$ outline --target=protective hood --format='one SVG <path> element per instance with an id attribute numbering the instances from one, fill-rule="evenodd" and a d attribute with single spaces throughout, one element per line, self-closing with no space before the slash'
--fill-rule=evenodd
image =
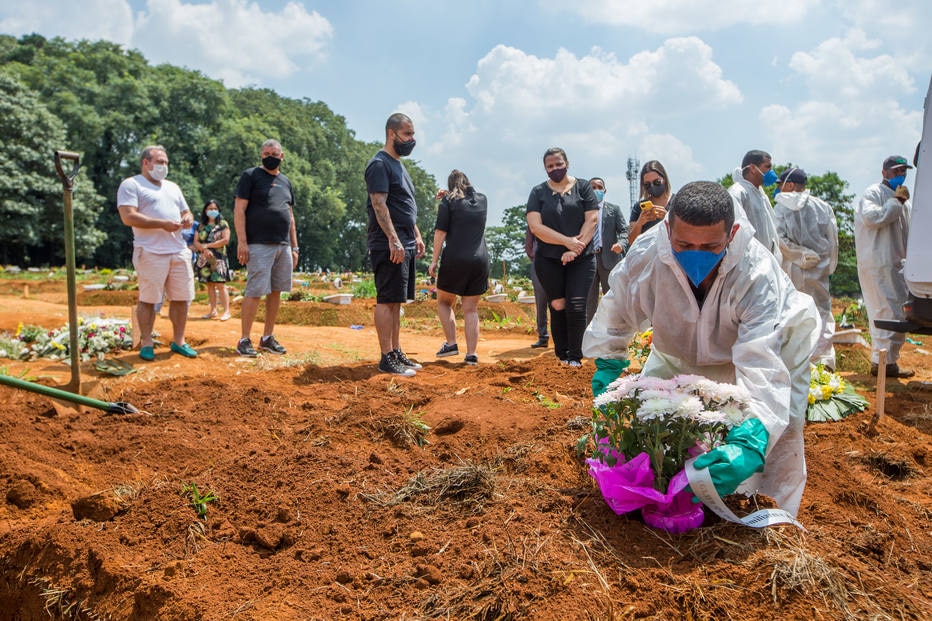
<path id="1" fill-rule="evenodd" d="M 805 190 L 801 192 L 782 192 L 777 195 L 775 201 L 778 204 L 792 211 L 798 211 L 805 206 L 809 198 L 810 194 L 810 190 Z"/>

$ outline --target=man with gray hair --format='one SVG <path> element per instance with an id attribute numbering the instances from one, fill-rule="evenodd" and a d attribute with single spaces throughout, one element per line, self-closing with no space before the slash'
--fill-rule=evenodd
<path id="1" fill-rule="evenodd" d="M 191 253 L 182 235 L 184 229 L 189 228 L 194 220 L 179 186 L 166 179 L 169 161 L 165 147 L 154 145 L 144 148 L 141 155 L 141 174 L 126 179 L 120 184 L 117 195 L 117 204 L 122 223 L 133 228 L 133 263 L 138 276 L 139 297 L 137 308 L 138 327 L 141 346 L 139 356 L 143 361 L 153 361 L 155 356 L 152 334 L 157 304 L 161 304 L 165 295 L 170 299 L 169 315 L 173 328 L 171 351 L 193 359 L 198 353 L 185 342 L 185 330 L 189 305 L 194 296 L 194 280 Z"/>
<path id="2" fill-rule="evenodd" d="M 247 266 L 247 281 L 241 308 L 241 337 L 235 350 L 242 356 L 255 357 L 259 354 L 252 344 L 250 334 L 261 297 L 265 295 L 265 317 L 263 334 L 259 341 L 259 349 L 278 355 L 286 353 L 286 349 L 278 343 L 273 334 L 281 299 L 281 292 L 291 292 L 293 270 L 298 264 L 299 250 L 293 209 L 295 200 L 290 180 L 279 170 L 285 156 L 281 145 L 277 140 L 270 139 L 261 144 L 261 165 L 247 169 L 242 174 L 235 190 L 234 223 L 237 236 L 237 257 L 240 263 Z"/>
<path id="3" fill-rule="evenodd" d="M 720 496 L 737 492 L 767 494 L 792 515 L 797 514 L 806 479 L 803 439 L 810 374 L 810 356 L 816 344 L 820 319 L 811 297 L 797 292 L 775 257 L 754 238 L 744 219 L 736 220 L 733 198 L 719 183 L 700 181 L 683 186 L 671 203 L 664 226 L 654 226 L 629 248 L 625 260 L 610 274 L 610 285 L 584 335 L 583 354 L 597 360 L 592 390 L 600 395 L 625 367 L 628 345 L 634 335 L 653 325 L 652 349 L 641 373 L 668 379 L 680 374 L 698 374 L 718 382 L 737 384 L 752 394 L 749 419 L 729 432 L 725 443 L 696 458 L 695 468 L 707 468 Z"/>

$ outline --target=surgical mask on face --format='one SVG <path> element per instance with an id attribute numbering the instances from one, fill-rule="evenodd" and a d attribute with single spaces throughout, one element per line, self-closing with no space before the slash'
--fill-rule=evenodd
<path id="1" fill-rule="evenodd" d="M 553 169 L 548 172 L 548 176 L 553 182 L 557 183 L 561 182 L 565 177 L 567 173 L 567 167 Z"/>
<path id="2" fill-rule="evenodd" d="M 773 192 L 773 198 L 776 199 L 777 195 L 780 194 L 781 190 L 779 186 L 776 186 Z"/>
<path id="3" fill-rule="evenodd" d="M 727 247 L 719 253 L 714 253 L 710 251 L 696 250 L 673 251 L 674 256 L 686 274 L 693 286 L 698 287 L 721 260 L 727 252 Z"/>
<path id="4" fill-rule="evenodd" d="M 777 174 L 771 169 L 766 172 L 763 176 L 762 185 L 767 186 L 775 184 L 779 178 Z"/>
<path id="5" fill-rule="evenodd" d="M 219 217 L 220 213 L 218 210 L 206 210 L 206 215 L 210 218 L 217 219 L 215 218 Z"/>
<path id="6" fill-rule="evenodd" d="M 889 179 L 888 178 L 887 182 L 892 189 L 895 190 L 905 182 L 905 175 L 900 175 Z"/>
<path id="7" fill-rule="evenodd" d="M 268 170 L 274 170 L 278 169 L 282 162 L 282 158 L 277 157 L 273 156 L 267 156 L 262 158 L 261 162 L 263 167 Z"/>
<path id="8" fill-rule="evenodd" d="M 401 141 L 396 138 L 393 142 L 393 146 L 396 153 L 397 154 L 402 157 L 408 156 L 413 150 L 416 144 L 416 140 L 413 138 L 407 141 Z"/>
<path id="9" fill-rule="evenodd" d="M 154 164 L 149 174 L 154 180 L 158 181 L 162 181 L 167 177 L 168 171 L 168 165 L 160 164 Z"/>
<path id="10" fill-rule="evenodd" d="M 605 192 L 604 190 L 600 190 L 596 189 L 595 191 L 594 189 L 594 194 L 598 202 L 602 202 L 604 200 Z"/>

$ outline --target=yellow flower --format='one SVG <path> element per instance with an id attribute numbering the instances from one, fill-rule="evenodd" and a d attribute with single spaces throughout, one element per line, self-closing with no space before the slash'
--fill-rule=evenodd
<path id="1" fill-rule="evenodd" d="M 19 322 L 18 325 L 17 329 L 15 333 L 15 337 L 19 337 L 23 330 L 24 326 L 22 322 Z"/>
<path id="2" fill-rule="evenodd" d="M 816 401 L 814 396 L 810 393 L 807 397 L 807 400 L 810 405 L 814 404 Z"/>

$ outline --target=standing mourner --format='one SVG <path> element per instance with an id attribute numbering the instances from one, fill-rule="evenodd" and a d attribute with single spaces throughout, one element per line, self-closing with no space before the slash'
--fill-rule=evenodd
<path id="1" fill-rule="evenodd" d="M 543 160 L 548 180 L 531 189 L 526 208 L 528 226 L 539 242 L 535 254 L 534 265 L 547 296 L 551 317 L 550 326 L 556 357 L 573 368 L 582 366 L 582 340 L 586 325 L 586 303 L 595 273 L 595 259 L 590 242 L 597 226 L 598 204 L 588 181 L 568 175 L 569 162 L 564 149 L 554 146 L 544 153 Z"/>
<path id="2" fill-rule="evenodd" d="M 770 201 L 762 187 L 775 184 L 778 178 L 772 167 L 772 160 L 770 154 L 759 150 L 753 150 L 746 153 L 739 168 L 735 169 L 732 176 L 733 184 L 728 191 L 743 211 L 745 215 L 754 229 L 754 235 L 764 246 L 776 256 L 779 263 L 781 259 L 778 235 Z"/>
<path id="3" fill-rule="evenodd" d="M 905 340 L 905 334 L 876 328 L 873 322 L 878 319 L 902 320 L 906 317 L 902 307 L 909 297 L 904 272 L 911 205 L 908 190 L 904 185 L 907 170 L 913 168 L 903 156 L 889 156 L 883 161 L 881 182 L 868 187 L 858 202 L 855 211 L 855 239 L 859 280 L 868 317 L 871 337 L 871 374 L 877 375 L 880 349 L 888 349 L 886 372 L 888 377 L 908 378 L 914 375 L 914 371 L 900 368 L 898 364 L 899 352 Z"/>
<path id="4" fill-rule="evenodd" d="M 586 323 L 590 322 L 595 313 L 601 291 L 603 295 L 609 291 L 608 275 L 622 258 L 628 247 L 628 226 L 627 221 L 618 205 L 605 201 L 606 188 L 604 180 L 599 177 L 593 177 L 589 182 L 598 203 L 598 223 L 592 241 L 593 250 L 596 256 L 596 273 L 590 288 L 587 302 Z"/>
<path id="5" fill-rule="evenodd" d="M 171 351 L 190 358 L 197 357 L 197 352 L 185 342 L 185 331 L 189 306 L 194 297 L 194 279 L 191 253 L 182 235 L 184 229 L 191 227 L 194 220 L 179 186 L 167 179 L 169 158 L 164 147 L 155 145 L 144 148 L 141 157 L 141 174 L 126 179 L 120 184 L 117 195 L 117 204 L 122 223 L 133 228 L 134 243 L 133 263 L 137 273 L 139 289 L 139 300 L 137 306 L 138 327 L 140 331 L 140 358 L 148 362 L 155 359 L 152 335 L 157 305 L 161 303 L 166 295 L 169 299 L 169 315 L 173 328 Z"/>
<path id="6" fill-rule="evenodd" d="M 636 334 L 653 324 L 652 348 L 642 371 L 644 375 L 668 379 L 681 374 L 698 374 L 715 381 L 737 384 L 753 395 L 750 407 L 752 418 L 731 430 L 724 444 L 700 456 L 694 464 L 697 469 L 707 468 L 720 496 L 736 492 L 767 494 L 792 515 L 797 515 L 806 480 L 803 433 L 809 394 L 810 357 L 816 343 L 819 317 L 811 297 L 798 293 L 772 254 L 753 237 L 743 218 L 737 223 L 733 199 L 719 183 L 699 181 L 683 185 L 672 202 L 664 227 L 650 232 L 652 242 L 632 244 L 622 265 L 611 273 L 611 286 L 586 332 L 583 351 L 597 360 L 592 389 L 598 395 L 623 371 L 629 340 Z"/>
<path id="7" fill-rule="evenodd" d="M 424 254 L 425 246 L 416 223 L 417 211 L 414 186 L 410 176 L 400 160 L 410 154 L 416 145 L 413 121 L 406 115 L 394 112 L 386 121 L 385 144 L 372 158 L 367 165 L 365 175 L 368 197 L 367 205 L 368 221 L 367 245 L 374 276 L 377 294 L 374 318 L 381 354 L 379 371 L 408 377 L 414 375 L 421 365 L 406 356 L 400 346 L 400 318 L 401 304 L 414 297 L 415 281 L 415 259 Z"/>
<path id="8" fill-rule="evenodd" d="M 663 220 L 666 215 L 666 209 L 673 195 L 666 170 L 658 160 L 650 160 L 642 166 L 639 177 L 640 195 L 638 202 L 632 206 L 629 221 L 628 241 L 631 245 L 641 233 L 645 232 Z"/>
<path id="9" fill-rule="evenodd" d="M 226 283 L 230 282 L 229 265 L 227 254 L 227 246 L 230 240 L 230 227 L 221 214 L 216 200 L 209 200 L 203 207 L 198 230 L 193 244 L 198 254 L 195 262 L 198 281 L 206 284 L 208 295 L 209 310 L 203 319 L 211 319 L 219 317 L 222 322 L 230 319 L 229 294 Z M 218 314 L 218 303 L 223 310 L 222 314 Z"/>
<path id="10" fill-rule="evenodd" d="M 486 196 L 475 191 L 465 174 L 454 169 L 448 177 L 448 191 L 438 193 L 442 198 L 437 214 L 434 237 L 432 261 L 428 269 L 430 276 L 436 276 L 438 312 L 446 340 L 436 355 L 440 358 L 459 354 L 456 338 L 455 307 L 457 296 L 461 296 L 467 350 L 464 361 L 468 364 L 478 364 L 477 349 L 479 333 L 478 303 L 481 295 L 488 289 L 489 257 L 484 236 L 488 209 Z"/>
<path id="11" fill-rule="evenodd" d="M 811 296 L 822 317 L 822 327 L 818 344 L 812 358 L 813 364 L 821 363 L 833 371 L 836 365 L 835 354 L 832 341 L 835 327 L 835 321 L 832 313 L 829 280 L 837 265 L 838 247 L 838 235 L 835 214 L 828 203 L 812 195 L 806 188 L 808 177 L 803 169 L 790 167 L 779 176 L 774 211 L 782 257 L 782 267 L 798 290 Z"/>
<path id="12" fill-rule="evenodd" d="M 285 156 L 281 144 L 276 140 L 270 139 L 263 143 L 260 152 L 261 166 L 249 168 L 242 173 L 235 190 L 234 223 L 237 235 L 237 257 L 240 263 L 247 266 L 247 280 L 241 308 L 241 336 L 236 349 L 241 356 L 255 357 L 259 354 L 252 344 L 250 334 L 258 309 L 260 299 L 265 295 L 265 314 L 263 334 L 259 341 L 259 349 L 273 354 L 286 354 L 286 349 L 278 343 L 273 334 L 281 299 L 281 292 L 291 292 L 293 270 L 297 267 L 299 250 L 293 211 L 295 200 L 290 180 L 279 170 Z"/>

